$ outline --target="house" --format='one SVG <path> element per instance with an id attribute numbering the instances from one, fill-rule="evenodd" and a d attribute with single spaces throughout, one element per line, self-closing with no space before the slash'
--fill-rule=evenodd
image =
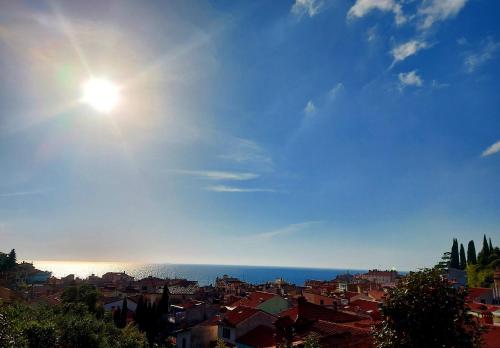
<path id="1" fill-rule="evenodd" d="M 217 277 L 216 280 L 215 284 L 216 288 L 223 291 L 224 293 L 229 294 L 241 294 L 244 289 L 245 289 L 247 284 L 244 282 L 238 279 L 239 278 L 230 277 L 226 274 L 221 278 Z"/>
<path id="2" fill-rule="evenodd" d="M 190 283 L 186 286 L 180 285 L 167 286 L 170 294 L 170 300 L 173 302 L 182 302 L 190 299 L 194 299 L 195 296 L 198 290 L 198 286 Z"/>
<path id="3" fill-rule="evenodd" d="M 275 329 L 268 326 L 259 325 L 236 340 L 236 348 L 259 348 L 276 347 Z"/>
<path id="4" fill-rule="evenodd" d="M 381 320 L 380 302 L 371 300 L 361 299 L 356 299 L 358 300 L 351 301 L 349 305 L 343 307 L 343 309 L 352 312 L 366 315 L 371 316 L 372 320 L 377 321 Z"/>
<path id="5" fill-rule="evenodd" d="M 180 330 L 174 333 L 176 337 L 176 348 L 202 348 L 214 346 L 218 336 L 218 327 L 220 316 L 215 316 L 198 324 L 192 327 Z"/>
<path id="6" fill-rule="evenodd" d="M 237 340 L 244 335 L 259 326 L 267 326 L 272 328 L 276 317 L 259 309 L 250 307 L 239 306 L 223 314 L 223 316 L 219 322 L 218 329 L 218 337 L 225 341 L 227 343 L 235 345 Z"/>
<path id="7" fill-rule="evenodd" d="M 108 272 L 104 274 L 101 277 L 104 282 L 108 283 L 117 284 L 123 284 L 132 282 L 135 279 L 124 272 Z"/>
<path id="8" fill-rule="evenodd" d="M 359 276 L 362 280 L 363 279 L 382 285 L 394 285 L 398 277 L 398 272 L 394 270 L 387 270 L 383 271 L 375 269 L 374 270 L 370 270 L 366 273 Z"/>
<path id="9" fill-rule="evenodd" d="M 468 291 L 468 298 L 470 302 L 474 302 L 486 304 L 493 304 L 493 289 L 491 288 L 469 288 Z"/>
<path id="10" fill-rule="evenodd" d="M 107 298 L 105 297 L 102 301 L 104 309 L 107 311 L 112 311 L 116 309 L 121 308 L 123 304 L 123 297 L 111 297 Z M 127 309 L 130 311 L 135 312 L 137 307 L 137 300 L 133 298 L 129 297 L 127 297 Z"/>
<path id="11" fill-rule="evenodd" d="M 187 323 L 188 325 L 192 325 L 204 321 L 206 318 L 206 309 L 205 302 L 192 300 L 188 300 L 180 304 L 170 306 L 171 314 L 170 321 L 176 324 L 183 322 Z"/>
<path id="12" fill-rule="evenodd" d="M 447 276 L 448 280 L 452 283 L 454 287 L 462 287 L 466 286 L 467 282 L 467 274 L 465 270 L 462 270 L 453 268 L 449 268 Z"/>
<path id="13" fill-rule="evenodd" d="M 251 293 L 246 297 L 239 300 L 231 305 L 235 307 L 240 306 L 244 306 L 253 308 L 260 309 L 268 313 L 275 314 L 280 312 L 288 308 L 289 304 L 287 300 L 276 294 L 260 291 L 256 291 Z"/>
<path id="14" fill-rule="evenodd" d="M 370 329 L 351 326 L 320 320 L 308 323 L 307 323 L 296 328 L 296 331 L 294 339 L 294 345 L 302 345 L 310 335 L 314 335 L 319 339 L 321 347 L 352 348 L 374 348 L 373 337 Z"/>
<path id="15" fill-rule="evenodd" d="M 336 307 L 337 303 L 337 299 L 335 297 L 331 296 L 324 295 L 308 289 L 303 291 L 302 294 L 307 301 L 315 304 L 325 306 Z"/>

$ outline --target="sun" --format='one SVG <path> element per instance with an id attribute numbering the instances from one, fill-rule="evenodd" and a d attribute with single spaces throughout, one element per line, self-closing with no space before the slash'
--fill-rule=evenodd
<path id="1" fill-rule="evenodd" d="M 92 77 L 83 84 L 83 92 L 81 101 L 89 105 L 97 111 L 104 113 L 109 113 L 116 107 L 120 99 L 119 88 L 115 83 L 105 78 L 98 78 Z"/>

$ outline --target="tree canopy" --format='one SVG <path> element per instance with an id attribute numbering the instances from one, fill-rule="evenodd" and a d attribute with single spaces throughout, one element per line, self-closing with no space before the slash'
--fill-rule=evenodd
<path id="1" fill-rule="evenodd" d="M 386 301 L 381 307 L 383 320 L 381 326 L 375 332 L 375 340 L 378 348 L 452 347 L 479 347 L 480 341 L 480 333 L 479 325 L 474 318 L 467 313 L 465 305 L 466 290 L 454 288 L 438 269 L 434 268 L 410 273 L 401 280 L 395 288 L 389 289 Z"/>

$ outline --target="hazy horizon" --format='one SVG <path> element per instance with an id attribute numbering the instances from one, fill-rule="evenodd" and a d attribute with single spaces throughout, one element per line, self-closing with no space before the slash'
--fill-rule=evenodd
<path id="1" fill-rule="evenodd" d="M 0 3 L 0 242 L 3 252 L 15 247 L 19 260 L 118 260 L 122 262 L 344 268 L 374 268 L 411 270 L 435 264 L 456 237 L 465 247 L 472 238 L 480 251 L 484 233 L 497 245 L 500 237 L 500 26 L 497 18 L 500 2 L 463 0 L 387 1 L 344 0 L 216 1 L 27 1 Z"/>

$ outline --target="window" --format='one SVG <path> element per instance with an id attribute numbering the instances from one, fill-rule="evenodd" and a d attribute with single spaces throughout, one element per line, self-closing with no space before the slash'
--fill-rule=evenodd
<path id="1" fill-rule="evenodd" d="M 230 339 L 230 330 L 229 328 L 223 327 L 222 332 L 222 337 L 226 339 Z"/>

